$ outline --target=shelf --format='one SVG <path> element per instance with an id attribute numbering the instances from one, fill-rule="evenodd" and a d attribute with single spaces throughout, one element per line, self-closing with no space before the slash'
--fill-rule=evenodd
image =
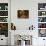
<path id="1" fill-rule="evenodd" d="M 46 23 L 46 22 L 37 22 L 40 23 Z"/>
<path id="2" fill-rule="evenodd" d="M 37 28 L 40 29 L 46 29 L 46 28 Z"/>
<path id="3" fill-rule="evenodd" d="M 37 10 L 40 11 L 46 11 L 46 10 Z"/>
<path id="4" fill-rule="evenodd" d="M 40 17 L 46 17 L 46 15 L 42 16 L 37 16 Z"/>
<path id="5" fill-rule="evenodd" d="M 7 22 L 0 22 L 1 23 L 9 23 Z"/>
<path id="6" fill-rule="evenodd" d="M 1 17 L 9 17 L 7 16 L 0 16 Z"/>
<path id="7" fill-rule="evenodd" d="M 0 10 L 1 11 L 9 11 L 7 10 Z"/>
<path id="8" fill-rule="evenodd" d="M 45 33 L 46 29 L 46 3 L 39 3 L 38 6 L 38 36 L 42 38 L 43 36 L 45 39 L 46 35 Z"/>
<path id="9" fill-rule="evenodd" d="M 6 39 L 8 36 L 8 22 L 9 24 L 8 17 L 8 3 L 0 3 L 0 26 L 1 30 L 0 28 L 1 32 L 0 30 L 0 35 L 5 35 Z"/>
<path id="10" fill-rule="evenodd" d="M 39 36 L 38 38 L 46 39 L 46 37 L 41 37 Z"/>

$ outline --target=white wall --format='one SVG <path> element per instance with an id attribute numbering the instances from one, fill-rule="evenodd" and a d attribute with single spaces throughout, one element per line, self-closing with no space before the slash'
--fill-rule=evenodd
<path id="1" fill-rule="evenodd" d="M 38 27 L 38 18 L 37 17 L 38 17 L 38 3 L 45 3 L 46 2 L 46 0 L 11 0 L 11 22 L 13 22 L 16 26 L 17 30 L 15 31 L 15 34 L 19 34 L 23 32 L 23 34 L 26 34 L 27 33 L 27 31 L 30 31 L 28 29 L 30 25 L 32 25 L 33 24 L 35 26 L 35 30 L 32 31 L 33 39 L 32 42 L 33 42 L 33 46 L 42 46 L 40 44 L 43 44 L 43 39 L 42 38 L 38 38 L 38 30 L 37 27 Z M 17 18 L 17 10 L 20 10 L 20 9 L 26 9 L 29 10 L 29 19 L 19 19 Z M 28 32 L 29 34 L 31 34 L 31 32 L 30 33 Z M 41 39 L 42 39 L 42 40 Z M 39 44 L 38 44 L 39 43 Z"/>
<path id="2" fill-rule="evenodd" d="M 8 3 L 8 0 L 0 0 L 0 3 Z"/>
<path id="3" fill-rule="evenodd" d="M 36 21 L 37 21 L 37 15 L 36 17 L 37 13 L 37 10 L 36 12 L 37 8 L 36 6 L 38 5 L 36 4 L 37 2 L 36 3 L 30 0 L 25 1 L 27 0 L 18 0 L 20 1 L 16 0 L 12 0 L 11 3 L 11 15 L 12 15 L 11 19 L 12 21 L 10 22 L 14 22 L 15 26 L 16 24 L 16 29 L 19 30 L 28 30 L 30 28 L 28 27 L 32 25 L 32 24 L 36 22 L 37 23 Z M 17 16 L 17 10 L 20 10 L 21 8 L 22 10 L 25 9 L 29 10 L 29 19 L 18 19 Z M 36 20 L 35 22 L 32 21 Z M 35 4 L 34 6 L 32 5 Z M 35 18 L 36 18 L 36 19 L 35 20 Z M 36 24 L 34 24 L 34 25 L 35 25 Z"/>

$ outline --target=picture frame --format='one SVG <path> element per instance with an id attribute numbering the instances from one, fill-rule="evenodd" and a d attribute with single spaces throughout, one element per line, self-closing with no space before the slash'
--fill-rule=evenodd
<path id="1" fill-rule="evenodd" d="M 37 31 L 39 31 L 38 35 L 39 33 L 39 37 L 46 37 L 46 29 L 40 29 Z"/>
<path id="2" fill-rule="evenodd" d="M 29 10 L 17 10 L 17 17 L 21 19 L 28 19 L 29 17 Z"/>

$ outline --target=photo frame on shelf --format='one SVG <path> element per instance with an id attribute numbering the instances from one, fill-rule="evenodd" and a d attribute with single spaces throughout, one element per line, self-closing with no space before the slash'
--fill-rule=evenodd
<path id="1" fill-rule="evenodd" d="M 0 10 L 8 10 L 8 3 L 0 3 Z"/>
<path id="2" fill-rule="evenodd" d="M 0 16 L 8 16 L 8 11 L 0 11 Z"/>
<path id="3" fill-rule="evenodd" d="M 46 29 L 40 29 L 37 31 L 39 31 L 38 35 L 39 33 L 39 37 L 46 37 Z"/>
<path id="4" fill-rule="evenodd" d="M 0 17 L 0 22 L 8 22 L 8 17 Z"/>
<path id="5" fill-rule="evenodd" d="M 46 22 L 46 17 L 38 17 L 38 22 Z"/>
<path id="6" fill-rule="evenodd" d="M 38 28 L 46 28 L 46 23 L 38 23 Z"/>
<path id="7" fill-rule="evenodd" d="M 46 11 L 38 11 L 38 16 L 46 16 Z"/>
<path id="8" fill-rule="evenodd" d="M 17 10 L 17 17 L 23 19 L 28 19 L 29 17 L 29 10 Z"/>
<path id="9" fill-rule="evenodd" d="M 38 3 L 38 10 L 45 10 L 46 8 L 46 3 Z"/>
<path id="10" fill-rule="evenodd" d="M 5 37 L 8 37 L 8 23 L 0 23 L 0 35 L 5 35 Z"/>

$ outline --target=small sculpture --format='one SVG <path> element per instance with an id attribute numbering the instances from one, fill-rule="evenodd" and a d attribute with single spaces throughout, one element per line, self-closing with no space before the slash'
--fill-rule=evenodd
<path id="1" fill-rule="evenodd" d="M 13 23 L 11 23 L 11 30 L 16 30 L 16 25 L 15 27 Z"/>
<path id="2" fill-rule="evenodd" d="M 35 27 L 33 25 L 29 27 L 29 30 L 34 30 Z"/>

